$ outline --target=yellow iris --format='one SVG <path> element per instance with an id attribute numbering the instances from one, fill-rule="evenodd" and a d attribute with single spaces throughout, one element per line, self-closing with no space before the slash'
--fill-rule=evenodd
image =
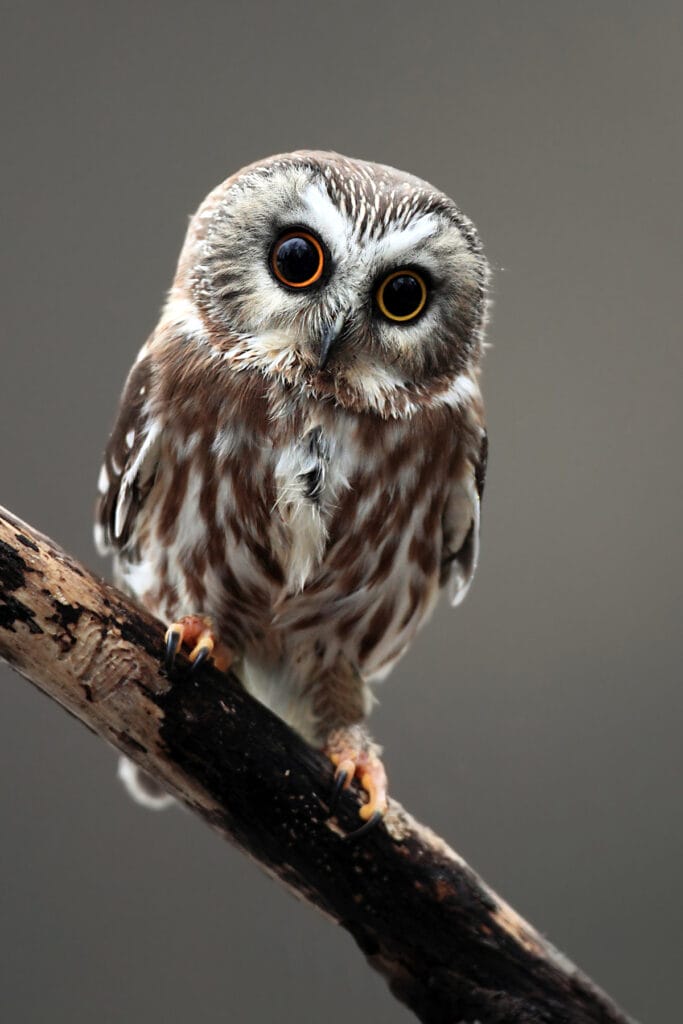
<path id="1" fill-rule="evenodd" d="M 421 313 L 425 306 L 427 299 L 427 286 L 421 275 L 414 270 L 401 269 L 389 274 L 381 283 L 376 294 L 376 300 L 381 313 L 389 320 L 395 322 L 406 322 L 414 319 Z"/>

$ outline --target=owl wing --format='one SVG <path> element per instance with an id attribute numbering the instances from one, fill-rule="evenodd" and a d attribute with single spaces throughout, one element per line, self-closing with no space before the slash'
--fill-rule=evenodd
<path id="1" fill-rule="evenodd" d="M 487 433 L 482 428 L 477 444 L 467 446 L 464 453 L 459 454 L 457 471 L 454 476 L 447 498 L 442 519 L 443 540 L 440 583 L 447 587 L 452 606 L 458 605 L 466 595 L 476 570 L 479 552 L 480 508 L 485 479 L 488 448 Z"/>
<path id="2" fill-rule="evenodd" d="M 161 431 L 158 421 L 150 417 L 148 404 L 151 373 L 150 359 L 142 358 L 132 367 L 121 398 L 116 421 L 107 445 L 98 485 L 99 494 L 95 517 L 95 540 L 99 553 L 105 554 L 124 549 L 134 543 L 135 525 L 155 480 L 160 457 Z"/>

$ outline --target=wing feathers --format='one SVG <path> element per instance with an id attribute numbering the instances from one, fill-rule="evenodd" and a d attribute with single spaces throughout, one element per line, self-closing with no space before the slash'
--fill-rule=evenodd
<path id="1" fill-rule="evenodd" d="M 137 518 L 155 479 L 158 463 L 161 434 L 160 424 L 149 415 L 149 391 L 151 372 L 150 360 L 143 358 L 135 364 L 128 378 L 122 397 L 116 422 L 108 443 L 99 481 L 100 495 L 96 510 L 95 540 L 101 555 L 124 548 L 132 542 Z"/>
<path id="2" fill-rule="evenodd" d="M 478 447 L 467 453 L 449 493 L 443 515 L 443 550 L 441 568 L 441 583 L 448 586 L 449 599 L 454 607 L 460 604 L 468 592 L 477 566 L 479 552 L 480 510 L 485 479 L 488 444 L 486 433 L 482 429 Z"/>

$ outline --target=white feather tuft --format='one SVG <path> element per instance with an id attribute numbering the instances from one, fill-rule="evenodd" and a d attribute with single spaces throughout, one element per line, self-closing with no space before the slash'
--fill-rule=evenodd
<path id="1" fill-rule="evenodd" d="M 148 775 L 128 758 L 121 756 L 118 763 L 117 775 L 130 796 L 139 804 L 150 810 L 164 810 L 176 802 L 172 796 L 166 792 Z"/>

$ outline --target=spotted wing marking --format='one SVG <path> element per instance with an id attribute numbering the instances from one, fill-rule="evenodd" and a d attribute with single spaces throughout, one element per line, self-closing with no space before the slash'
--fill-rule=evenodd
<path id="1" fill-rule="evenodd" d="M 160 424 L 149 416 L 148 395 L 150 379 L 150 360 L 143 359 L 135 364 L 128 378 L 119 407 L 117 419 L 107 446 L 99 480 L 99 497 L 96 509 L 95 536 L 96 545 L 102 555 L 124 549 L 132 543 L 136 520 L 154 482 L 158 465 L 161 435 Z"/>
<path id="2" fill-rule="evenodd" d="M 485 479 L 488 444 L 486 432 L 482 431 L 478 450 L 467 454 L 464 461 L 464 468 L 453 483 L 447 499 L 443 517 L 443 551 L 441 567 L 441 585 L 447 585 L 451 605 L 456 606 L 462 602 L 470 587 L 477 565 L 479 553 L 480 509 Z"/>

